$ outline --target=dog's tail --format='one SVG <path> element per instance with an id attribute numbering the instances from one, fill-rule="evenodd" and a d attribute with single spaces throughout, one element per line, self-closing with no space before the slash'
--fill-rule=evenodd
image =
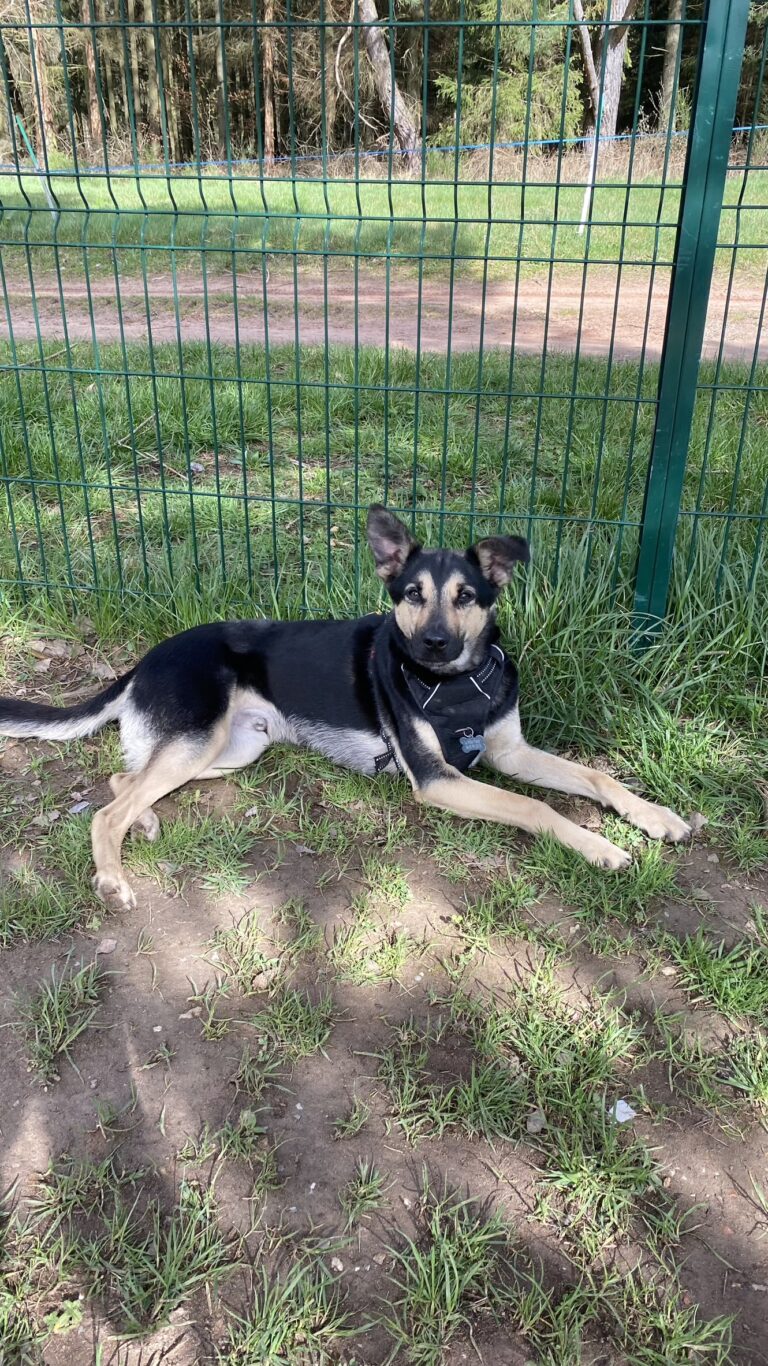
<path id="1" fill-rule="evenodd" d="M 68 740 L 90 736 L 109 722 L 119 718 L 126 700 L 125 693 L 133 674 L 131 670 L 94 697 L 70 707 L 61 708 L 10 697 L 0 697 L 0 735 L 19 738 L 40 738 L 56 740 Z"/>

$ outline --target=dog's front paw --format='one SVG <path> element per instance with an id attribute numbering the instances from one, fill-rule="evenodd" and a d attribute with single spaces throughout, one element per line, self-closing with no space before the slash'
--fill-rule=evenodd
<path id="1" fill-rule="evenodd" d="M 136 906 L 136 899 L 133 890 L 125 879 L 117 875 L 97 872 L 93 877 L 92 884 L 96 895 L 109 907 L 115 906 L 121 909 L 130 910 Z"/>
<path id="2" fill-rule="evenodd" d="M 612 843 L 600 835 L 594 834 L 578 849 L 588 861 L 595 866 L 606 870 L 623 871 L 632 863 L 631 854 Z"/>
<path id="3" fill-rule="evenodd" d="M 670 809 L 643 801 L 641 807 L 633 817 L 633 822 L 650 838 L 676 843 L 689 840 L 692 832 L 690 825 Z"/>

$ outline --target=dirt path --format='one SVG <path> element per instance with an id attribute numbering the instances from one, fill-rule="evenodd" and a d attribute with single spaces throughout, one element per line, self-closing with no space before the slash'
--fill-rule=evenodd
<path id="1" fill-rule="evenodd" d="M 587 356 L 606 356 L 612 344 L 616 359 L 659 359 L 663 340 L 670 271 L 658 270 L 653 278 L 648 268 L 590 269 L 584 291 L 581 272 L 560 272 L 549 282 L 547 275 L 490 282 L 484 295 L 481 281 L 458 281 L 452 293 L 445 280 L 423 280 L 420 312 L 418 279 L 393 267 L 389 291 L 389 326 L 387 330 L 387 287 L 383 272 L 360 271 L 357 292 L 353 273 L 335 268 L 328 275 L 327 300 L 323 277 L 315 266 L 299 266 L 297 288 L 291 275 L 272 273 L 267 286 L 267 330 L 271 344 L 295 342 L 298 299 L 298 335 L 302 345 L 391 345 L 414 351 L 445 353 L 449 343 L 455 353 L 499 348 L 509 351 L 514 321 L 514 348 L 519 353 L 574 352 L 580 335 L 580 351 Z M 237 277 L 237 320 L 234 307 L 235 289 L 232 275 L 207 275 L 207 319 L 202 273 L 188 270 L 177 275 L 176 291 L 170 273 L 150 276 L 145 294 L 143 278 L 129 275 L 119 280 L 119 297 L 113 276 L 92 279 L 93 318 L 83 277 L 65 276 L 60 289 L 54 274 L 40 275 L 35 282 L 35 299 L 41 339 L 110 342 L 192 342 L 209 341 L 220 344 L 263 344 L 265 336 L 264 292 L 260 272 Z M 761 319 L 762 286 L 757 282 L 736 278 L 729 296 L 725 280 L 713 284 L 703 355 L 731 360 L 752 361 L 759 331 L 759 360 L 768 359 L 768 318 Z M 0 339 L 8 339 L 10 327 L 16 342 L 38 340 L 35 306 L 24 283 L 15 284 L 8 270 L 8 312 L 0 322 Z M 727 302 L 727 327 L 722 326 Z"/>

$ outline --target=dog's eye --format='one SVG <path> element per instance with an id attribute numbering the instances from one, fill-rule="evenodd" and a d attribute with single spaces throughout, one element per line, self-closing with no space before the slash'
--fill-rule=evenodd
<path id="1" fill-rule="evenodd" d="M 422 600 L 419 588 L 415 585 L 412 585 L 405 589 L 404 598 L 410 603 L 415 605 L 420 604 Z"/>
<path id="2" fill-rule="evenodd" d="M 467 606 L 475 601 L 475 594 L 472 590 L 465 588 L 458 594 L 457 603 L 460 606 Z"/>

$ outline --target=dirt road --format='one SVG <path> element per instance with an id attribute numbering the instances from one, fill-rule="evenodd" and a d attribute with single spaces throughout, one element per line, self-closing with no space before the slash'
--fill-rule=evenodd
<path id="1" fill-rule="evenodd" d="M 387 332 L 387 287 L 383 272 L 359 271 L 357 294 L 352 270 L 329 269 L 326 298 L 324 279 L 315 266 L 299 266 L 297 287 L 291 274 L 271 274 L 267 287 L 266 326 L 261 272 L 237 275 L 237 331 L 241 343 L 263 344 L 266 329 L 271 344 L 295 342 L 297 332 L 302 345 L 324 344 L 399 347 L 445 354 L 450 339 L 452 353 L 510 347 L 514 320 L 514 346 L 519 353 L 574 352 L 579 339 L 582 355 L 605 356 L 612 344 L 616 359 L 658 359 L 662 348 L 670 271 L 630 267 L 623 270 L 589 269 L 584 290 L 581 272 L 557 272 L 550 283 L 547 275 L 489 282 L 484 295 L 481 281 L 458 281 L 452 291 L 445 280 L 424 279 L 419 310 L 419 280 L 393 267 L 389 291 L 389 324 Z M 53 273 L 35 279 L 35 301 L 42 340 L 64 340 L 66 327 L 70 341 L 127 342 L 207 341 L 231 346 L 237 337 L 232 274 L 207 275 L 207 316 L 202 273 L 188 270 L 177 274 L 178 317 L 171 274 L 153 274 L 145 287 L 141 276 L 122 276 L 117 287 L 113 276 L 92 278 L 93 319 L 83 276 L 65 276 L 60 287 Z M 704 353 L 710 359 L 721 353 L 726 360 L 752 361 L 760 328 L 759 359 L 768 359 L 768 317 L 761 318 L 762 286 L 758 280 L 735 279 L 728 299 L 727 280 L 715 281 L 709 306 Z M 16 342 L 37 340 L 35 310 L 26 281 L 8 271 L 8 313 Z M 2 313 L 0 339 L 9 338 L 8 318 Z M 722 331 L 727 298 L 727 328 Z"/>

